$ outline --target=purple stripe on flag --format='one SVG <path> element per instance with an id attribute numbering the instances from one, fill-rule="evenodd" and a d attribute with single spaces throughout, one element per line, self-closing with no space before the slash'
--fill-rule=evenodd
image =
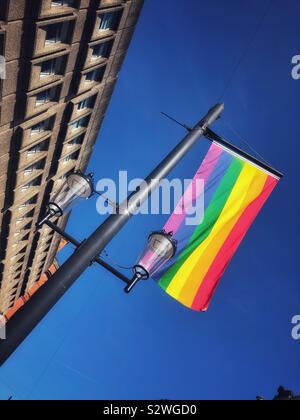
<path id="1" fill-rule="evenodd" d="M 184 221 L 186 217 L 186 209 L 190 207 L 198 198 L 203 192 L 203 191 L 196 188 L 197 180 L 203 180 L 205 185 L 214 169 L 220 157 L 224 150 L 218 145 L 212 144 L 206 157 L 199 168 L 193 180 L 189 186 L 186 192 L 181 199 L 178 204 L 173 214 L 165 225 L 164 230 L 167 232 L 171 232 L 175 235 Z"/>

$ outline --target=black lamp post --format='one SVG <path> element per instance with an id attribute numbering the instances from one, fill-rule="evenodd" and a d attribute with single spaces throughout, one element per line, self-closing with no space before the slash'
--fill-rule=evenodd
<path id="1" fill-rule="evenodd" d="M 69 239 L 77 248 L 73 255 L 66 261 L 43 287 L 39 289 L 33 297 L 7 322 L 6 329 L 7 339 L 0 342 L 0 366 L 4 363 L 9 356 L 72 285 L 81 274 L 94 262 L 98 263 L 113 272 L 115 270 L 99 259 L 99 255 L 136 212 L 140 205 L 145 202 L 154 190 L 159 186 L 161 181 L 174 169 L 201 137 L 208 134 L 208 129 L 221 115 L 224 109 L 224 104 L 217 104 L 197 123 L 193 129 L 188 129 L 187 135 L 149 175 L 137 190 L 118 206 L 116 214 L 109 216 L 103 224 L 99 226 L 89 238 L 80 243 L 68 235 Z M 134 269 L 134 278 L 130 281 L 120 273 L 116 275 L 127 283 L 126 293 L 130 291 L 135 284 L 146 274 L 150 275 L 164 263 L 169 260 L 176 251 L 176 247 L 169 234 L 156 232 L 149 236 L 148 251 L 153 252 L 153 266 L 141 265 L 145 271 L 140 273 L 137 265 Z M 57 198 L 54 206 L 49 203 L 47 216 L 40 222 L 39 227 L 44 223 L 66 236 L 63 232 L 53 225 L 49 219 L 60 210 L 65 211 L 70 208 L 71 203 L 77 202 L 78 190 L 80 199 L 89 197 L 89 187 L 76 178 L 72 177 L 75 185 L 79 181 L 80 186 L 74 193 L 72 181 L 68 186 L 67 198 Z"/>

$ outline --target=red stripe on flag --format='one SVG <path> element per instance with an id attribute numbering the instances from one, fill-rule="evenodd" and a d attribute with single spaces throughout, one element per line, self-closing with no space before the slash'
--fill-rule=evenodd
<path id="1" fill-rule="evenodd" d="M 264 187 L 262 192 L 257 199 L 250 204 L 241 217 L 231 232 L 216 258 L 211 266 L 202 283 L 193 302 L 192 309 L 199 311 L 205 311 L 207 310 L 212 297 L 221 278 L 243 239 L 251 225 L 254 221 L 263 206 L 277 184 L 278 180 L 270 176 L 269 176 Z"/>

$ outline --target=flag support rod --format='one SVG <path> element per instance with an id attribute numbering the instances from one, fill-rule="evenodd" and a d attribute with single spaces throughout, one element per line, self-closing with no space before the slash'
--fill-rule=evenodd
<path id="1" fill-rule="evenodd" d="M 227 148 L 230 151 L 234 152 L 239 156 L 246 159 L 265 170 L 269 172 L 280 179 L 284 177 L 284 175 L 273 167 L 269 165 L 261 160 L 246 152 L 225 139 L 210 129 L 208 127 L 204 136 L 209 140 Z M 176 119 L 168 114 L 164 112 L 160 113 L 165 117 L 187 130 L 189 132 L 193 130 L 188 125 L 181 122 Z"/>
<path id="2" fill-rule="evenodd" d="M 224 109 L 224 104 L 216 104 L 200 121 L 168 155 L 145 179 L 141 186 L 122 203 L 118 206 L 116 214 L 109 216 L 103 224 L 99 226 L 91 236 L 84 241 L 57 271 L 46 284 L 37 291 L 32 297 L 6 324 L 6 339 L 0 342 L 0 365 L 2 365 L 64 294 L 101 253 L 117 234 L 126 224 L 140 207 L 160 184 L 160 183 L 177 165 L 185 156 L 200 138 L 205 135 L 207 130 L 221 115 Z"/>
<path id="3" fill-rule="evenodd" d="M 273 175 L 281 179 L 284 175 L 276 169 L 251 155 L 234 145 L 219 135 L 208 128 L 206 131 L 205 137 L 209 140 L 217 143 L 220 145 L 225 147 L 231 151 L 242 157 L 246 159 L 265 170 L 269 172 Z"/>

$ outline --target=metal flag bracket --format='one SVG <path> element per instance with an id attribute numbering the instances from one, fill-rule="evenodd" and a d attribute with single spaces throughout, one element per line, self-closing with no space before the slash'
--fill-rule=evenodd
<path id="1" fill-rule="evenodd" d="M 45 220 L 44 223 L 46 225 L 70 243 L 75 246 L 76 249 L 78 249 L 82 246 L 85 241 L 86 240 L 84 240 L 80 242 L 60 228 L 60 227 L 56 225 L 49 220 Z M 112 266 L 105 261 L 99 257 L 95 257 L 93 261 L 91 261 L 91 264 L 95 263 L 97 264 L 108 271 L 122 281 L 128 285 L 131 283 L 131 280 Z"/>

